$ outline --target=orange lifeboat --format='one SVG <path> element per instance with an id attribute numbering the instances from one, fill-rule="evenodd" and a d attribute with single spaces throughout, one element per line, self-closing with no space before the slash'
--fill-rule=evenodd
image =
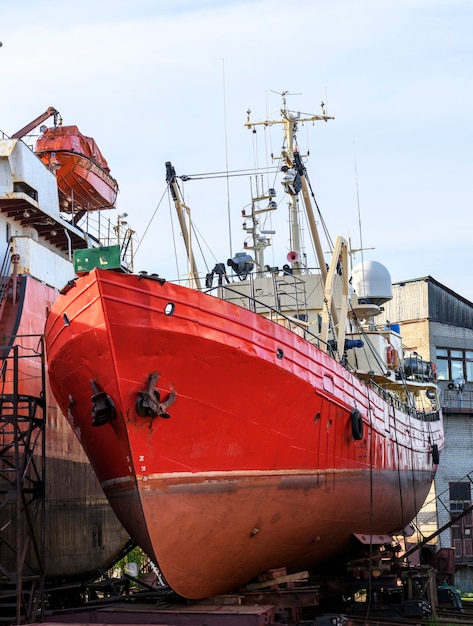
<path id="1" fill-rule="evenodd" d="M 46 128 L 36 143 L 35 152 L 47 167 L 56 173 L 58 186 L 63 210 L 68 211 L 109 209 L 115 206 L 118 190 L 118 182 L 111 176 L 107 162 L 101 153 L 94 139 L 83 135 L 75 125 L 69 126 L 57 126 Z"/>

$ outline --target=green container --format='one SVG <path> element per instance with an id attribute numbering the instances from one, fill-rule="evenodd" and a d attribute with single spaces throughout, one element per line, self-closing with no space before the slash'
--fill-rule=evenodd
<path id="1" fill-rule="evenodd" d="M 77 274 L 86 273 L 97 267 L 103 269 L 113 269 L 120 268 L 120 245 L 114 245 L 114 246 L 83 249 L 75 250 L 73 254 L 74 266 L 74 270 Z"/>

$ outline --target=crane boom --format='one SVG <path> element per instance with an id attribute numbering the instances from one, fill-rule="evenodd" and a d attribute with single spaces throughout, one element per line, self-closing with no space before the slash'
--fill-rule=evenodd
<path id="1" fill-rule="evenodd" d="M 57 125 L 60 114 L 55 108 L 51 106 L 44 112 L 39 116 L 24 127 L 15 133 L 10 137 L 13 139 L 20 139 L 26 135 L 44 121 L 50 117 L 54 116 L 54 124 Z"/>
<path id="2" fill-rule="evenodd" d="M 190 209 L 185 205 L 181 199 L 177 183 L 175 170 L 170 161 L 166 163 L 166 180 L 170 188 L 172 198 L 174 202 L 176 209 L 188 257 L 189 269 L 189 278 L 198 290 L 202 289 L 196 263 L 192 248 L 191 237 L 191 231 L 190 226 L 186 222 L 186 212 L 190 219 Z"/>

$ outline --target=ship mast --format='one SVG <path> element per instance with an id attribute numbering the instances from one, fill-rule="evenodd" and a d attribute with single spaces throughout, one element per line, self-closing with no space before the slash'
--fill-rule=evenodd
<path id="1" fill-rule="evenodd" d="M 190 210 L 181 199 L 178 184 L 177 186 L 176 175 L 174 168 L 170 162 L 166 162 L 166 180 L 170 188 L 172 198 L 174 202 L 176 209 L 181 230 L 183 236 L 188 258 L 189 272 L 189 279 L 192 286 L 197 289 L 201 290 L 201 285 L 196 263 L 192 248 L 190 232 L 192 231 L 186 220 L 186 212 L 189 217 Z"/>
<path id="2" fill-rule="evenodd" d="M 252 196 L 251 213 L 247 214 L 244 208 L 242 211 L 242 217 L 246 219 L 243 224 L 243 230 L 251 234 L 252 241 L 252 245 L 245 244 L 245 250 L 253 250 L 255 254 L 255 261 L 258 272 L 262 272 L 264 268 L 264 252 L 265 248 L 271 245 L 271 240 L 266 236 L 276 233 L 272 230 L 259 230 L 260 219 L 260 215 L 277 209 L 277 203 L 273 200 L 276 195 L 275 190 L 271 188 L 267 192 L 260 194 L 258 190 L 258 185 L 256 185 L 256 196 Z M 265 207 L 261 208 L 259 202 L 268 201 Z M 247 220 L 251 221 L 249 227 Z"/>
<path id="3" fill-rule="evenodd" d="M 282 156 L 284 163 L 281 168 L 285 175 L 282 182 L 290 199 L 291 234 L 292 250 L 290 259 L 296 272 L 300 272 L 301 246 L 301 227 L 299 215 L 298 193 L 302 190 L 304 204 L 312 238 L 314 242 L 318 264 L 324 281 L 326 280 L 327 274 L 324 256 L 304 174 L 304 168 L 296 144 L 296 135 L 299 123 L 331 120 L 335 118 L 325 115 L 324 108 L 321 115 L 311 115 L 305 116 L 298 113 L 292 113 L 287 109 L 286 96 L 286 91 L 281 94 L 282 98 L 281 118 L 276 120 L 250 121 L 250 110 L 244 126 L 254 130 L 256 126 L 261 125 L 268 126 L 276 124 L 283 124 L 285 139 L 282 150 Z"/>
<path id="4" fill-rule="evenodd" d="M 330 269 L 327 268 L 311 201 L 302 158 L 297 146 L 296 135 L 299 123 L 332 120 L 326 113 L 322 102 L 322 115 L 303 115 L 289 111 L 286 102 L 286 92 L 282 92 L 282 99 L 281 118 L 276 120 L 250 121 L 249 112 L 245 126 L 254 130 L 257 125 L 269 126 L 275 124 L 282 124 L 284 128 L 284 141 L 281 153 L 283 164 L 281 169 L 284 174 L 282 182 L 289 197 L 292 251 L 288 255 L 288 259 L 292 264 L 294 273 L 301 274 L 301 226 L 299 216 L 299 207 L 298 194 L 302 193 L 303 202 L 324 286 L 324 295 L 325 307 L 322 317 L 322 330 L 321 335 L 328 347 L 328 335 L 330 327 L 335 335 L 338 354 L 343 355 L 343 350 L 345 335 L 345 322 L 347 314 L 348 286 L 346 272 L 348 263 L 346 242 L 340 238 L 337 242 Z M 343 267 L 342 305 L 339 316 L 334 300 L 333 285 L 339 266 Z M 255 240 L 254 246 L 256 250 L 257 245 Z"/>

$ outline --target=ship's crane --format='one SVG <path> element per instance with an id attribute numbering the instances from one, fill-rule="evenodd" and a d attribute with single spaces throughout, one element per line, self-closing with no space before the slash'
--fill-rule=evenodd
<path id="1" fill-rule="evenodd" d="M 54 107 L 50 106 L 48 109 L 39 116 L 24 127 L 15 133 L 10 137 L 13 139 L 20 139 L 29 133 L 40 124 L 49 118 L 54 116 L 54 126 L 61 125 L 62 121 L 60 114 Z"/>
<path id="2" fill-rule="evenodd" d="M 175 205 L 188 257 L 189 269 L 189 277 L 198 290 L 202 289 L 199 277 L 196 263 L 192 248 L 191 240 L 190 209 L 182 202 L 180 191 L 178 186 L 176 173 L 174 168 L 170 162 L 166 162 L 166 182 L 168 183 L 173 201 Z M 186 224 L 186 212 L 188 220 L 190 222 Z"/>

